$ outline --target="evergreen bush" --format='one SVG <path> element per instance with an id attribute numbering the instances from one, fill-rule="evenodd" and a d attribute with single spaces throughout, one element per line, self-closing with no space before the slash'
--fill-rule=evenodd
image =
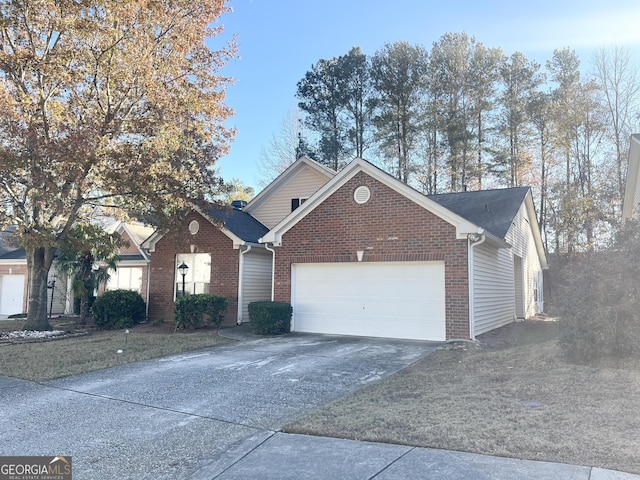
<path id="1" fill-rule="evenodd" d="M 195 328 L 203 326 L 212 326 L 218 329 L 223 321 L 229 303 L 229 299 L 225 297 L 209 294 L 198 294 L 181 297 L 176 300 L 174 310 L 176 322 L 176 329 L 183 328 Z"/>
<path id="2" fill-rule="evenodd" d="M 145 302 L 139 293 L 131 290 L 112 290 L 104 293 L 95 299 L 91 311 L 93 315 L 95 326 L 100 329 L 109 330 L 113 329 L 128 328 L 143 321 L 146 314 Z"/>
<path id="3" fill-rule="evenodd" d="M 249 303 L 248 307 L 251 324 L 254 331 L 260 335 L 278 335 L 290 332 L 291 319 L 293 310 L 291 304 L 283 302 L 259 301 Z"/>

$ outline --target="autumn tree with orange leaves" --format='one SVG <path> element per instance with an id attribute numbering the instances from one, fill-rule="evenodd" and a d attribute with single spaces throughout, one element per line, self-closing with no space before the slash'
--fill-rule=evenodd
<path id="1" fill-rule="evenodd" d="M 220 181 L 212 167 L 227 150 L 233 133 L 223 125 L 232 112 L 224 103 L 227 80 L 219 71 L 235 54 L 235 43 L 223 43 L 213 52 L 204 41 L 221 33 L 219 17 L 228 10 L 225 0 L 82 0 L 0 0 L 0 205 L 0 228 L 17 225 L 16 235 L 27 252 L 29 287 L 27 329 L 45 330 L 51 328 L 47 319 L 47 276 L 57 247 L 62 245 L 76 224 L 86 222 L 97 206 L 113 214 L 132 215 L 166 222 L 187 206 L 216 194 Z"/>

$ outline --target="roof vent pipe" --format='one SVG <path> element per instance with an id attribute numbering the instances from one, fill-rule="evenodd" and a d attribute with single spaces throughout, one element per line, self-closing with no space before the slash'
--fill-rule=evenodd
<path id="1" fill-rule="evenodd" d="M 233 200 L 231 204 L 234 209 L 242 211 L 245 206 L 246 206 L 248 202 L 243 200 Z"/>

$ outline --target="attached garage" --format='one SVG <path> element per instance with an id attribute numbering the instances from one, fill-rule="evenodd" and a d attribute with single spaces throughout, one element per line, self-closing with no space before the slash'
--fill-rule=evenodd
<path id="1" fill-rule="evenodd" d="M 294 314 L 292 327 L 293 331 L 334 334 L 441 341 L 446 339 L 445 308 L 445 264 L 441 261 L 430 262 L 294 263 L 291 270 L 292 300 Z"/>

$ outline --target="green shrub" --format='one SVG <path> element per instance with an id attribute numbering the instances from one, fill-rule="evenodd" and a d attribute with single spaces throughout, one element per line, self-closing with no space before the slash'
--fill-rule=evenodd
<path id="1" fill-rule="evenodd" d="M 619 232 L 615 244 L 609 249 L 572 258 L 561 270 L 558 276 L 557 301 L 560 317 L 559 325 L 561 346 L 568 356 L 581 360 L 606 357 L 627 357 L 640 354 L 640 268 L 640 230 L 636 224 L 630 223 Z"/>
<path id="2" fill-rule="evenodd" d="M 138 292 L 127 290 L 112 290 L 104 293 L 100 296 L 96 298 L 91 309 L 95 324 L 97 328 L 107 330 L 124 328 L 128 328 L 144 320 L 146 311 L 145 303 L 141 296 Z"/>
<path id="3" fill-rule="evenodd" d="M 251 324 L 255 333 L 262 335 L 278 335 L 290 332 L 291 319 L 292 315 L 292 306 L 288 303 L 282 302 L 260 301 L 258 302 L 251 302 L 248 307 Z"/>
<path id="4" fill-rule="evenodd" d="M 212 326 L 218 329 L 223 321 L 229 302 L 228 298 L 220 296 L 208 294 L 198 294 L 181 297 L 176 300 L 174 310 L 176 321 L 176 329 L 189 327 L 194 328 L 202 326 Z"/>

